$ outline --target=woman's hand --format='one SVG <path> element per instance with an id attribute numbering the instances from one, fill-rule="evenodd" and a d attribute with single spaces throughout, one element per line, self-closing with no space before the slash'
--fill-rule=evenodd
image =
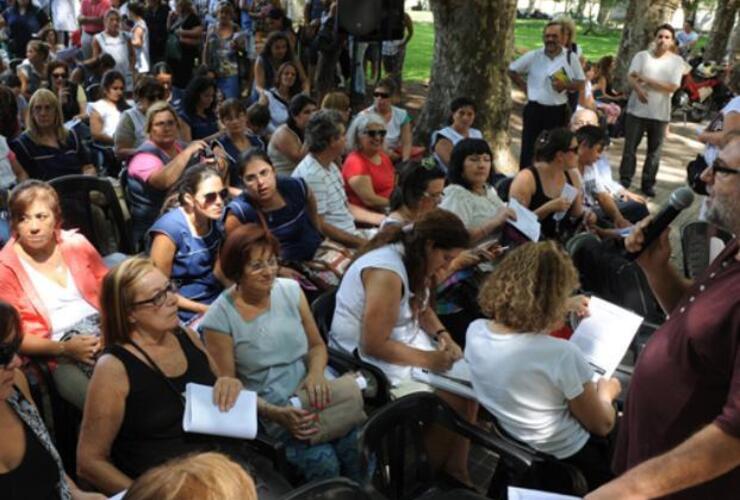
<path id="1" fill-rule="evenodd" d="M 451 368 L 455 360 L 452 351 L 446 349 L 445 349 L 428 352 L 429 360 L 429 364 L 428 368 L 435 372 L 445 372 Z"/>
<path id="2" fill-rule="evenodd" d="M 498 209 L 491 222 L 492 230 L 500 227 L 509 220 L 516 220 L 516 214 L 514 210 L 508 207 L 504 206 Z"/>
<path id="3" fill-rule="evenodd" d="M 457 361 L 463 357 L 463 352 L 459 345 L 452 339 L 448 331 L 444 331 L 438 335 L 437 342 L 437 349 L 440 350 L 448 351 L 451 355 L 453 357 L 453 361 Z"/>
<path id="4" fill-rule="evenodd" d="M 200 140 L 194 140 L 179 154 L 186 154 L 188 158 L 189 158 L 199 153 L 204 150 L 207 146 L 207 142 Z"/>
<path id="5" fill-rule="evenodd" d="M 90 365 L 94 365 L 95 357 L 100 348 L 100 340 L 97 336 L 91 335 L 77 335 L 72 337 L 68 340 L 63 342 L 63 354 L 70 359 Z"/>
<path id="6" fill-rule="evenodd" d="M 453 273 L 472 266 L 476 265 L 481 262 L 483 256 L 481 252 L 475 249 L 469 249 L 462 252 L 456 256 L 450 264 L 450 271 Z"/>
<path id="7" fill-rule="evenodd" d="M 590 297 L 581 294 L 570 297 L 567 301 L 567 311 L 571 313 L 575 313 L 579 318 L 583 318 L 589 316 L 589 305 Z"/>
<path id="8" fill-rule="evenodd" d="M 99 493 L 82 491 L 78 489 L 79 490 L 72 490 L 71 493 L 72 500 L 107 500 L 107 496 Z"/>
<path id="9" fill-rule="evenodd" d="M 306 440 L 319 431 L 317 424 L 316 426 L 317 415 L 303 409 L 288 406 L 279 408 L 275 416 L 275 421 L 284 428 L 288 430 L 294 437 L 300 440 Z"/>
<path id="10" fill-rule="evenodd" d="M 299 387 L 306 389 L 310 405 L 318 410 L 325 408 L 331 401 L 331 390 L 328 382 L 322 373 L 316 374 L 309 372 Z"/>
<path id="11" fill-rule="evenodd" d="M 561 196 L 553 199 L 549 201 L 544 205 L 551 213 L 564 212 L 570 208 L 572 201 L 565 197 Z"/>
<path id="12" fill-rule="evenodd" d="M 229 411 L 234 405 L 243 387 L 241 382 L 239 379 L 232 377 L 219 377 L 214 385 L 213 394 L 213 404 L 219 407 L 220 411 L 225 412 Z"/>

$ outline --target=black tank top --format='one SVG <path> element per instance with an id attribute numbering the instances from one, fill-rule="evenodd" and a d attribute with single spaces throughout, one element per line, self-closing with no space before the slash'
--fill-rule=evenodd
<path id="1" fill-rule="evenodd" d="M 176 456 L 213 448 L 208 441 L 217 441 L 218 438 L 201 436 L 184 432 L 182 426 L 184 401 L 164 379 L 162 375 L 122 346 L 114 345 L 106 351 L 121 361 L 126 369 L 130 389 L 126 399 L 124 418 L 111 450 L 112 462 L 123 472 L 134 479 L 150 468 Z M 206 355 L 196 347 L 185 331 L 177 331 L 175 335 L 187 360 L 187 369 L 183 375 L 168 379 L 184 398 L 185 386 L 189 382 L 213 386 L 216 378 L 210 369 Z"/>
<path id="2" fill-rule="evenodd" d="M 21 420 L 25 437 L 26 449 L 22 460 L 18 467 L 6 473 L 0 473 L 0 497 L 5 500 L 20 500 L 35 499 L 44 500 L 59 499 L 59 494 L 57 488 L 57 484 L 59 480 L 59 470 L 55 461 L 27 424 Z"/>
<path id="3" fill-rule="evenodd" d="M 534 211 L 553 199 L 545 194 L 543 185 L 538 170 L 535 166 L 528 167 L 534 176 L 536 187 L 535 191 L 531 198 L 529 208 L 530 210 Z M 546 239 L 557 239 L 559 231 L 559 224 L 554 218 L 554 213 L 550 213 L 545 218 L 540 220 L 542 236 Z M 572 181 L 567 171 L 564 171 L 566 182 L 572 185 Z M 569 218 L 565 217 L 560 223 L 564 223 Z"/>

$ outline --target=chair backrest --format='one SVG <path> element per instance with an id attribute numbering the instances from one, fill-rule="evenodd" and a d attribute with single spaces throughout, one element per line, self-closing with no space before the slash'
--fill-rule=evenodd
<path id="1" fill-rule="evenodd" d="M 694 278 L 701 274 L 709 265 L 711 261 L 710 246 L 711 239 L 715 237 L 720 239 L 726 243 L 732 239 L 732 235 L 726 231 L 715 226 L 705 221 L 694 221 L 683 227 L 681 235 L 681 243 L 683 255 L 684 271 L 687 278 Z"/>
<path id="2" fill-rule="evenodd" d="M 281 500 L 369 500 L 372 498 L 370 494 L 355 482 L 343 477 L 339 477 L 329 479 L 311 482 L 296 489 L 281 498 Z"/>
<path id="3" fill-rule="evenodd" d="M 320 333 L 324 341 L 328 343 L 328 334 L 330 329 L 336 303 L 336 297 L 337 289 L 335 288 L 323 293 L 312 302 L 311 307 L 313 315 Z"/>
<path id="4" fill-rule="evenodd" d="M 77 228 L 93 245 L 101 255 L 107 255 L 116 251 L 126 254 L 131 254 L 135 253 L 130 233 L 118 196 L 110 180 L 86 175 L 70 175 L 54 179 L 49 182 L 56 190 L 60 197 L 64 228 Z"/>

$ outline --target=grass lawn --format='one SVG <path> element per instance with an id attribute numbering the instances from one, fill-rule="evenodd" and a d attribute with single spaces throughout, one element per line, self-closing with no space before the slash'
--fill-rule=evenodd
<path id="1" fill-rule="evenodd" d="M 404 81 L 424 81 L 428 80 L 433 57 L 434 45 L 434 28 L 432 23 L 426 23 L 416 22 L 414 26 L 414 36 L 410 42 L 406 55 L 404 74 Z M 607 54 L 616 55 L 622 30 L 612 29 L 597 35 L 581 35 L 587 27 L 580 25 L 578 29 L 579 35 L 577 41 L 583 47 L 585 58 L 594 61 Z M 516 19 L 515 42 L 517 50 L 525 51 L 542 46 L 542 31 L 545 21 Z"/>

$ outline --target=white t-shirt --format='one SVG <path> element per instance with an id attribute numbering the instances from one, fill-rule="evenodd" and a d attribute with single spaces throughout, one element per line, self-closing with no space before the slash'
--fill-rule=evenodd
<path id="1" fill-rule="evenodd" d="M 551 454 L 560 459 L 570 457 L 579 451 L 589 439 L 589 433 L 570 412 L 567 402 L 582 394 L 584 384 L 591 380 L 593 372 L 579 349 L 572 343 L 543 334 L 522 333 L 514 334 L 502 334 L 491 331 L 485 318 L 472 322 L 467 331 L 465 357 L 470 369 L 472 385 L 479 402 L 497 418 L 503 429 L 514 437 L 545 453 Z"/>
<path id="2" fill-rule="evenodd" d="M 627 74 L 636 72 L 656 81 L 680 85 L 684 70 L 684 62 L 681 57 L 673 53 L 669 52 L 660 57 L 654 57 L 650 51 L 645 50 L 637 53 L 632 60 Z M 668 122 L 671 116 L 671 94 L 656 90 L 651 87 L 646 87 L 647 103 L 641 102 L 633 90 L 630 95 L 627 107 L 627 112 L 637 117 Z"/>
<path id="3" fill-rule="evenodd" d="M 312 191 L 316 200 L 318 214 L 323 217 L 325 222 L 351 234 L 361 235 L 355 226 L 354 219 L 348 208 L 348 202 L 343 178 L 338 167 L 333 162 L 327 167 L 322 166 L 310 152 L 296 167 L 291 176 L 304 179 Z"/>
<path id="4" fill-rule="evenodd" d="M 529 101 L 533 101 L 543 105 L 551 106 L 567 104 L 568 99 L 566 91 L 557 92 L 552 88 L 551 75 L 560 69 L 564 69 L 570 79 L 574 81 L 584 81 L 585 77 L 577 53 L 571 53 L 569 59 L 567 55 L 568 51 L 564 48 L 554 59 L 545 54 L 545 48 L 539 48 L 528 52 L 511 63 L 508 69 L 520 74 L 527 74 L 527 92 Z"/>
<path id="5" fill-rule="evenodd" d="M 726 116 L 732 113 L 740 113 L 740 96 L 736 96 L 723 107 L 718 116 L 708 127 L 708 131 L 719 131 L 723 130 L 723 123 Z M 711 144 L 707 144 L 704 153 L 704 157 L 707 165 L 711 165 L 716 159 L 719 153 L 719 148 L 716 146 Z"/>
<path id="6" fill-rule="evenodd" d="M 476 194 L 460 185 L 455 184 L 451 184 L 444 188 L 444 196 L 439 207 L 449 211 L 460 217 L 466 228 L 471 229 L 479 227 L 486 223 L 490 218 L 494 216 L 500 208 L 505 206 L 505 203 L 501 200 L 496 191 L 491 185 L 487 186 L 486 192 L 485 196 Z"/>
<path id="7" fill-rule="evenodd" d="M 597 196 L 599 194 L 609 192 L 603 181 L 602 177 L 594 165 L 587 165 L 584 169 L 582 176 L 583 189 L 585 196 L 585 202 L 588 207 L 593 207 L 598 205 Z"/>
<path id="8" fill-rule="evenodd" d="M 348 268 L 340 284 L 336 297 L 336 305 L 329 336 L 330 345 L 340 348 L 351 354 L 357 348 L 361 358 L 383 370 L 392 385 L 397 386 L 401 381 L 410 379 L 412 367 L 394 364 L 364 354 L 360 348 L 360 342 L 365 304 L 365 291 L 362 281 L 362 271 L 369 268 L 384 269 L 393 272 L 399 276 L 403 285 L 403 290 L 398 317 L 389 338 L 422 350 L 433 350 L 431 340 L 414 319 L 411 308 L 410 301 L 413 295 L 410 291 L 408 277 L 403 258 L 403 247 L 399 243 L 378 248 L 363 255 Z"/>
<path id="9" fill-rule="evenodd" d="M 115 105 L 103 99 L 99 100 L 88 104 L 88 114 L 93 110 L 100 115 L 103 121 L 103 133 L 112 138 L 115 136 L 116 130 L 121 117 L 121 113 Z"/>
<path id="10" fill-rule="evenodd" d="M 384 142 L 384 145 L 387 150 L 393 150 L 401 146 L 401 128 L 407 123 L 411 121 L 411 117 L 406 110 L 392 105 L 392 110 L 391 119 L 386 122 L 386 134 Z M 365 112 L 372 112 L 377 113 L 373 105 L 372 106 L 362 111 Z"/>
<path id="11" fill-rule="evenodd" d="M 612 196 L 616 196 L 624 190 L 623 186 L 613 179 L 610 164 L 606 152 L 603 152 L 593 166 L 599 175 L 604 186 L 608 189 Z"/>

